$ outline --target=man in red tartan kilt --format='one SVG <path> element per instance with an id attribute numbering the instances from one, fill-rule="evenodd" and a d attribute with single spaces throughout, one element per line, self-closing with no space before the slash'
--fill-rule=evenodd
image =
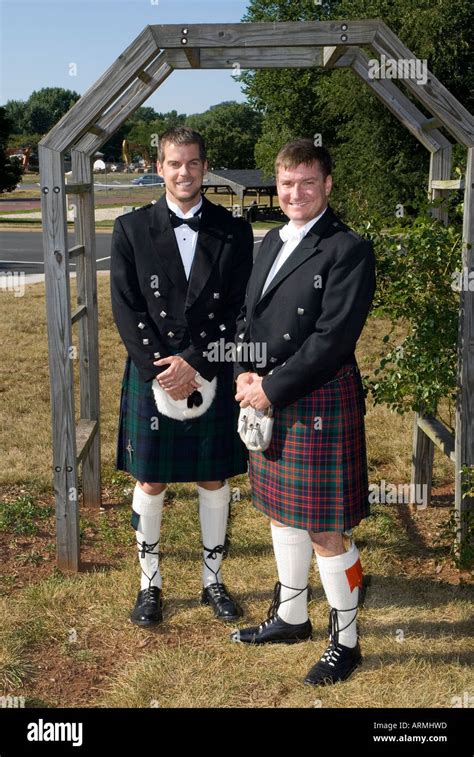
<path id="1" fill-rule="evenodd" d="M 111 248 L 111 300 L 114 319 L 128 353 L 122 385 L 116 468 L 129 472 L 136 480 L 132 504 L 132 525 L 136 532 L 141 578 L 140 590 L 130 617 L 134 624 L 145 627 L 162 623 L 162 580 L 159 561 L 159 543 L 166 486 L 168 482 L 196 482 L 198 487 L 199 515 L 203 545 L 202 604 L 209 605 L 220 620 L 233 621 L 243 614 L 222 581 L 221 564 L 224 555 L 231 492 L 226 479 L 247 471 L 247 452 L 237 433 L 238 406 L 235 401 L 232 364 L 216 356 L 213 347 L 223 337 L 234 343 L 235 326 L 252 266 L 253 236 L 250 224 L 207 200 L 201 193 L 203 177 L 207 169 L 205 146 L 201 135 L 187 127 L 173 127 L 160 137 L 158 168 L 165 181 L 166 192 L 160 200 L 116 219 Z"/>
<path id="2" fill-rule="evenodd" d="M 330 154 L 323 147 L 315 147 L 311 139 L 299 139 L 284 146 L 277 156 L 275 165 L 280 206 L 290 220 L 285 227 L 269 231 L 262 244 L 249 281 L 245 302 L 237 322 L 237 402 L 262 411 L 273 405 L 274 425 L 270 446 L 264 451 L 250 451 L 249 469 L 254 505 L 271 518 L 271 531 L 279 578 L 267 619 L 258 626 L 237 630 L 231 635 L 234 641 L 254 644 L 299 642 L 311 638 L 312 629 L 307 610 L 308 578 L 313 549 L 330 609 L 329 646 L 304 679 L 306 684 L 323 685 L 346 679 L 362 660 L 355 622 L 363 574 L 358 552 L 347 533 L 370 513 L 364 422 L 365 408 L 364 391 L 354 351 L 371 305 L 375 289 L 375 265 L 372 245 L 353 232 L 337 218 L 327 203 L 332 186 Z M 266 367 L 256 366 L 247 358 L 257 346 L 266 348 Z"/>

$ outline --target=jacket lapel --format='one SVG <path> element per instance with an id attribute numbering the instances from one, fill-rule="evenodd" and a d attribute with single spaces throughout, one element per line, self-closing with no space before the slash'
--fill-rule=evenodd
<path id="1" fill-rule="evenodd" d="M 309 231 L 282 266 L 272 280 L 262 296 L 261 293 L 257 303 L 258 304 L 265 298 L 287 277 L 317 251 L 317 246 L 321 238 L 329 225 L 335 218 L 332 208 L 328 207 L 325 213 L 314 225 Z M 260 293 L 272 264 L 276 256 L 275 254 L 270 265 L 267 270 L 259 291 Z M 282 243 L 277 247 L 277 253 L 281 249 Z"/>
<path id="2" fill-rule="evenodd" d="M 154 250 L 158 255 L 161 265 L 164 271 L 173 284 L 186 295 L 188 284 L 184 268 L 173 228 L 171 225 L 168 208 L 164 194 L 157 203 L 152 207 L 151 222 L 149 226 L 149 231 Z"/>
<path id="3" fill-rule="evenodd" d="M 205 287 L 221 251 L 224 240 L 224 230 L 220 228 L 222 224 L 216 219 L 215 206 L 203 196 L 202 213 L 198 237 L 189 280 L 185 310 L 189 309 L 198 298 Z"/>

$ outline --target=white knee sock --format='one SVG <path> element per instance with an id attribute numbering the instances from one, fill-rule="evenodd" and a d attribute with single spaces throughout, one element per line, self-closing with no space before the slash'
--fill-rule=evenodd
<path id="1" fill-rule="evenodd" d="M 338 636 L 339 642 L 345 646 L 353 648 L 357 642 L 357 634 L 356 619 L 359 594 L 359 587 L 362 587 L 362 569 L 357 548 L 352 541 L 350 550 L 334 557 L 322 557 L 316 553 L 317 563 L 322 584 L 329 604 L 332 609 L 337 611 L 337 622 L 340 629 Z"/>
<path id="2" fill-rule="evenodd" d="M 296 624 L 303 623 L 308 620 L 307 601 L 307 587 L 312 555 L 312 544 L 309 534 L 306 530 L 276 526 L 272 521 L 271 526 L 273 545 L 277 565 L 279 580 L 282 585 L 280 597 L 281 603 L 278 610 L 278 616 L 287 623 Z"/>
<path id="3" fill-rule="evenodd" d="M 220 568 L 223 557 L 222 553 L 224 548 L 228 521 L 230 496 L 230 490 L 227 480 L 222 488 L 215 490 L 208 490 L 198 485 L 199 503 L 199 512 L 202 540 L 204 546 L 203 557 L 204 561 L 202 578 L 204 587 L 213 583 L 222 582 Z M 215 551 L 217 547 L 220 551 Z"/>
<path id="4" fill-rule="evenodd" d="M 158 554 L 161 523 L 165 491 L 156 495 L 151 495 L 144 492 L 137 482 L 134 491 L 132 505 L 133 512 L 138 514 L 139 518 L 136 530 L 136 535 L 139 559 L 141 570 L 141 590 L 153 586 L 162 588 L 162 580 L 159 568 L 159 559 Z M 144 542 L 146 546 L 143 548 Z"/>

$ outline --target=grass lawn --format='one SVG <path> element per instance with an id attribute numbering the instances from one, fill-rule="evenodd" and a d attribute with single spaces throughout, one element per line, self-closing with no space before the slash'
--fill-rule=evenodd
<path id="1" fill-rule="evenodd" d="M 450 554 L 449 514 L 453 504 L 453 469 L 450 461 L 435 453 L 435 500 L 429 509 L 412 512 L 407 505 L 379 505 L 354 532 L 369 583 L 359 618 L 364 664 L 347 682 L 324 690 L 304 686 L 301 679 L 325 648 L 328 610 L 316 568 L 312 570 L 310 615 L 314 628 L 313 641 L 298 645 L 254 649 L 229 643 L 229 630 L 199 604 L 201 564 L 196 492 L 192 484 L 168 487 L 161 540 L 165 622 L 152 632 L 134 627 L 128 618 L 140 582 L 133 532 L 129 524 L 133 479 L 113 468 L 121 381 L 125 352 L 112 319 L 108 293 L 108 275 L 100 275 L 99 290 L 103 480 L 103 509 L 99 512 L 81 509 L 82 572 L 68 577 L 55 569 L 54 514 L 51 480 L 50 417 L 44 284 L 30 285 L 22 299 L 5 292 L 0 298 L 0 332 L 5 356 L 0 369 L 0 443 L 2 451 L 0 522 L 0 694 L 26 697 L 26 706 L 117 707 L 451 707 L 453 699 L 473 690 L 474 680 L 468 665 L 474 648 L 469 633 L 471 590 L 468 573 L 455 569 Z M 244 625 L 264 620 L 276 577 L 268 524 L 252 506 L 246 475 L 231 481 L 235 496 L 231 526 L 231 551 L 223 567 L 224 579 L 245 609 Z M 370 482 L 408 483 L 410 472 L 412 416 L 399 416 L 368 402 L 367 421 Z M 357 352 L 362 373 L 369 373 L 381 348 L 385 325 L 374 319 L 366 327 Z"/>

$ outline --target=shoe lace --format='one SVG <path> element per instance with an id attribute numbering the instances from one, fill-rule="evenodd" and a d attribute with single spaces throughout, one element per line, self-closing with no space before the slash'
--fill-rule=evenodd
<path id="1" fill-rule="evenodd" d="M 340 627 L 339 623 L 339 619 L 338 612 L 348 612 L 359 609 L 357 605 L 356 607 L 350 608 L 343 610 L 338 610 L 335 608 L 330 609 L 328 630 L 330 637 L 331 643 L 334 642 L 334 646 L 337 648 L 339 641 L 339 633 L 342 631 L 347 629 L 356 619 L 357 616 L 356 613 L 346 626 Z"/>
<path id="2" fill-rule="evenodd" d="M 146 577 L 149 581 L 149 589 L 152 588 L 151 585 L 153 579 L 159 570 L 156 570 L 150 578 L 143 568 L 141 564 L 141 560 L 145 559 L 145 554 L 159 555 L 159 551 L 153 552 L 154 548 L 159 544 L 159 540 L 153 543 L 147 543 L 143 540 L 141 543 L 137 538 L 137 543 L 140 561 L 140 567 L 142 572 Z"/>
<path id="3" fill-rule="evenodd" d="M 158 605 L 158 600 L 159 596 L 158 591 L 153 590 L 157 588 L 150 585 L 149 587 L 143 590 L 144 591 L 143 598 L 145 602 L 154 605 Z"/>
<path id="4" fill-rule="evenodd" d="M 341 653 L 341 649 L 339 645 L 331 638 L 330 642 L 326 650 L 319 661 L 333 667 L 338 661 L 339 657 Z"/>
<path id="5" fill-rule="evenodd" d="M 277 581 L 274 588 L 274 592 L 271 603 L 268 610 L 266 620 L 258 626 L 261 630 L 274 621 L 277 615 L 280 605 L 295 598 L 308 589 L 308 586 L 300 589 L 282 584 L 280 581 Z M 281 590 L 283 587 L 296 592 L 294 595 L 283 600 L 281 598 Z"/>
<path id="6" fill-rule="evenodd" d="M 215 560 L 220 553 L 223 560 L 227 556 L 230 543 L 228 536 L 226 536 L 224 544 L 218 545 L 212 548 L 208 548 L 203 544 L 203 549 L 208 553 L 204 558 L 204 563 L 208 570 L 214 574 L 216 580 L 216 584 L 219 584 L 218 578 L 218 574 L 220 569 L 220 564 L 217 572 L 208 564 L 207 560 Z"/>
<path id="7" fill-rule="evenodd" d="M 205 588 L 212 594 L 214 598 L 225 599 L 229 598 L 225 587 L 223 583 L 218 582 L 209 585 Z"/>

